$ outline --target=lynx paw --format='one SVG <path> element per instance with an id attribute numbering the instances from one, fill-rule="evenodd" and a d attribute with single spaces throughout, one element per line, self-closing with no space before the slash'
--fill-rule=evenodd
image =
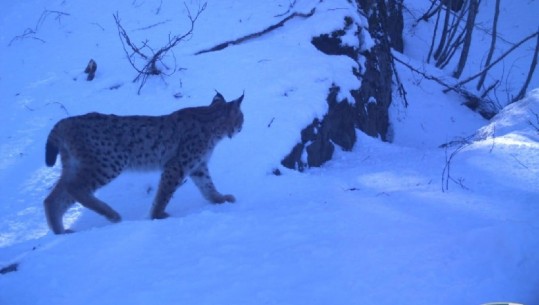
<path id="1" fill-rule="evenodd" d="M 224 198 L 226 202 L 234 203 L 236 200 L 234 196 L 230 194 L 226 195 L 224 195 Z"/>
<path id="2" fill-rule="evenodd" d="M 222 195 L 213 199 L 212 202 L 216 204 L 221 204 L 225 202 L 229 202 L 234 203 L 235 201 L 235 197 L 232 195 L 228 194 L 226 195 Z"/>
<path id="3" fill-rule="evenodd" d="M 110 221 L 114 223 L 117 223 L 121 221 L 121 216 L 117 213 L 115 212 L 107 216 L 107 219 Z"/>
<path id="4" fill-rule="evenodd" d="M 169 217 L 170 215 L 166 212 L 159 212 L 161 213 L 156 213 L 152 214 L 151 218 L 154 219 L 165 219 Z"/>

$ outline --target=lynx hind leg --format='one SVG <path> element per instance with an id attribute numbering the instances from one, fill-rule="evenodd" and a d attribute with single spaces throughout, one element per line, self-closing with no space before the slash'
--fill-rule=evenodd
<path id="1" fill-rule="evenodd" d="M 104 202 L 95 197 L 90 191 L 86 191 L 73 187 L 69 191 L 72 196 L 80 203 L 87 208 L 88 208 L 105 217 L 110 221 L 116 223 L 121 221 L 121 215 Z"/>
<path id="2" fill-rule="evenodd" d="M 191 173 L 190 177 L 198 188 L 204 197 L 210 202 L 218 204 L 226 202 L 235 202 L 235 198 L 232 194 L 227 194 L 223 195 L 217 191 L 209 173 L 206 162 Z"/>
<path id="3" fill-rule="evenodd" d="M 44 202 L 44 207 L 46 219 L 49 227 L 55 234 L 60 234 L 72 232 L 71 230 L 65 230 L 63 223 L 63 216 L 68 209 L 75 203 L 75 199 L 68 193 L 61 179 L 56 185 L 52 191 L 47 197 Z"/>
<path id="4" fill-rule="evenodd" d="M 105 175 L 106 170 L 98 168 L 92 168 L 88 166 L 83 168 L 69 169 L 76 173 L 68 176 L 72 177 L 65 184 L 67 192 L 78 202 L 85 207 L 88 208 L 105 217 L 112 222 L 120 222 L 121 218 L 119 214 L 107 204 L 94 196 L 93 194 L 95 190 L 103 186 L 119 175 L 119 172 L 113 174 Z"/>

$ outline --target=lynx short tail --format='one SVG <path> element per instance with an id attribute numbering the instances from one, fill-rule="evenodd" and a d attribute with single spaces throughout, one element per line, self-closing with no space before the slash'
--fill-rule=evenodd
<path id="1" fill-rule="evenodd" d="M 57 156 L 59 152 L 58 146 L 54 143 L 53 142 L 50 137 L 47 141 L 46 146 L 45 161 L 47 166 L 51 167 L 55 164 Z"/>

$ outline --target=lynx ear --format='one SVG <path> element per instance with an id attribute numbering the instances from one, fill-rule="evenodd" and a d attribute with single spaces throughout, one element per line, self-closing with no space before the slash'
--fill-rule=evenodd
<path id="1" fill-rule="evenodd" d="M 243 100 L 244 96 L 244 91 L 242 95 L 243 96 L 241 96 L 237 99 L 235 101 L 238 105 L 239 106 L 240 106 Z"/>
<path id="2" fill-rule="evenodd" d="M 213 99 L 211 104 L 212 106 L 216 104 L 221 104 L 226 103 L 226 102 L 222 94 L 221 94 L 217 91 L 216 90 L 216 94 Z"/>

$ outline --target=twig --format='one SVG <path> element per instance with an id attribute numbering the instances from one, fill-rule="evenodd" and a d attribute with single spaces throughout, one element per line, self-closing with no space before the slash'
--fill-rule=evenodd
<path id="1" fill-rule="evenodd" d="M 58 102 L 49 102 L 51 103 L 47 103 L 46 106 L 53 104 L 57 104 L 59 105 L 61 109 L 63 109 L 67 117 L 71 116 L 70 115 L 68 110 L 67 109 L 62 103 Z"/>
<path id="2" fill-rule="evenodd" d="M 133 82 L 140 81 L 140 85 L 137 93 L 140 94 L 142 88 L 145 84 L 149 76 L 156 75 L 160 75 L 163 73 L 161 69 L 156 66 L 160 63 L 168 69 L 163 62 L 163 59 L 168 52 L 182 41 L 188 39 L 188 37 L 192 35 L 196 21 L 202 13 L 207 8 L 207 3 L 205 3 L 200 7 L 198 9 L 195 15 L 192 14 L 188 6 L 184 3 L 190 23 L 190 27 L 188 31 L 181 35 L 169 36 L 169 41 L 166 45 L 155 51 L 148 44 L 148 40 L 144 41 L 141 47 L 136 46 L 131 40 L 129 36 L 121 24 L 118 12 L 113 15 L 118 29 L 118 33 L 125 53 L 128 60 L 131 65 L 138 73 Z M 135 63 L 135 57 L 137 56 L 141 58 L 147 62 L 141 67 Z M 137 30 L 143 30 L 168 22 L 167 21 Z M 152 54 L 148 55 L 142 51 L 144 49 L 149 49 Z M 132 51 L 131 55 L 127 48 L 128 46 Z M 174 61 L 176 64 L 176 60 L 174 56 Z"/>
<path id="3" fill-rule="evenodd" d="M 273 117 L 268 124 L 267 127 L 270 128 L 275 119 L 275 117 Z"/>
<path id="4" fill-rule="evenodd" d="M 98 23 L 94 22 L 91 22 L 93 23 L 89 23 L 98 27 L 103 31 L 105 31 L 105 28 Z"/>
<path id="5" fill-rule="evenodd" d="M 281 17 L 289 13 L 296 4 L 297 0 L 293 0 L 293 1 L 289 3 L 289 7 L 288 8 L 284 13 L 273 16 L 275 17 Z"/>
<path id="6" fill-rule="evenodd" d="M 154 14 L 159 15 L 159 12 L 160 14 L 162 8 L 163 0 L 160 0 L 160 3 L 157 9 L 156 8 L 156 13 Z"/>
<path id="7" fill-rule="evenodd" d="M 211 52 L 219 51 L 224 49 L 232 45 L 237 45 L 242 43 L 248 40 L 259 37 L 277 28 L 281 27 L 288 21 L 296 17 L 307 18 L 312 16 L 315 12 L 315 7 L 308 13 L 300 13 L 296 12 L 290 15 L 279 22 L 275 24 L 270 26 L 263 30 L 255 33 L 250 34 L 234 40 L 221 43 L 211 48 L 202 50 L 195 53 L 195 55 L 198 55 Z"/>
<path id="8" fill-rule="evenodd" d="M 165 24 L 171 21 L 169 18 L 168 20 L 167 20 L 160 22 L 144 27 L 139 28 L 134 30 L 135 31 L 141 31 L 153 28 L 154 27 Z"/>
<path id="9" fill-rule="evenodd" d="M 449 181 L 452 181 L 460 186 L 464 189 L 468 189 L 464 184 L 462 178 L 456 179 L 452 177 L 451 172 L 451 168 L 452 162 L 455 157 L 459 153 L 464 149 L 471 144 L 468 139 L 463 139 L 459 141 L 453 141 L 440 146 L 445 149 L 446 163 L 442 172 L 442 192 L 445 192 L 449 190 Z M 455 143 L 459 145 L 452 153 L 448 155 L 448 151 L 449 147 L 455 145 Z"/>
<path id="10" fill-rule="evenodd" d="M 536 122 L 535 123 L 530 120 L 528 121 L 531 126 L 536 129 L 539 134 L 539 115 L 533 111 L 531 110 L 529 111 L 535 116 L 536 120 Z"/>
<path id="11" fill-rule="evenodd" d="M 393 55 L 393 59 L 398 62 L 410 69 L 412 71 L 417 73 L 421 75 L 426 79 L 434 81 L 439 84 L 446 88 L 452 90 L 456 90 L 453 87 L 441 80 L 437 77 L 430 75 L 423 71 L 421 71 L 409 64 L 399 58 Z"/>
<path id="12" fill-rule="evenodd" d="M 498 80 L 495 81 L 495 82 L 485 89 L 481 96 L 481 98 L 485 98 L 488 94 L 491 91 L 499 85 L 500 81 Z"/>
<path id="13" fill-rule="evenodd" d="M 28 28 L 24 30 L 23 34 L 14 37 L 8 44 L 10 47 L 15 41 L 22 40 L 28 38 L 33 39 L 45 43 L 45 40 L 42 39 L 35 36 L 38 32 L 45 21 L 49 15 L 56 14 L 55 20 L 61 22 L 61 16 L 70 16 L 70 14 L 64 12 L 51 10 L 44 10 L 40 16 L 34 28 Z"/>
<path id="14" fill-rule="evenodd" d="M 528 169 L 530 168 L 526 165 L 513 154 L 510 154 L 511 157 L 519 164 L 520 164 L 523 168 Z"/>
<path id="15" fill-rule="evenodd" d="M 395 77 L 395 78 L 397 85 L 397 90 L 404 103 L 404 107 L 407 108 L 409 105 L 407 98 L 407 92 L 401 80 L 395 65 L 395 56 L 393 56 L 394 55 L 390 53 L 391 57 L 391 64 Z"/>

